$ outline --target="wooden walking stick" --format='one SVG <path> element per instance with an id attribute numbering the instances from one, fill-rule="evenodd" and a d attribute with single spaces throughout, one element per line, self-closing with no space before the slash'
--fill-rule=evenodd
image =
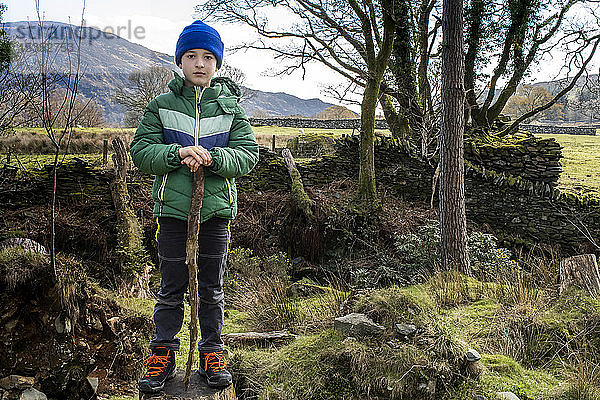
<path id="1" fill-rule="evenodd" d="M 199 228 L 201 215 L 202 202 L 204 191 L 204 173 L 203 168 L 201 165 L 197 171 L 193 173 L 193 184 L 190 208 L 188 219 L 188 231 L 186 245 L 186 263 L 188 267 L 189 277 L 189 288 L 190 298 L 191 318 L 189 327 L 190 331 L 190 346 L 184 382 L 185 382 L 186 391 L 189 388 L 191 371 L 194 359 L 194 355 L 198 333 L 198 282 L 197 278 L 198 268 L 197 263 L 198 241 Z"/>

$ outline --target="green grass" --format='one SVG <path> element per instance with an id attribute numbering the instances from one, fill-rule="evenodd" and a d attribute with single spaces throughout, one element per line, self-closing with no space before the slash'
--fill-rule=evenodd
<path id="1" fill-rule="evenodd" d="M 555 362 L 526 358 L 522 360 L 503 351 L 507 343 L 513 340 L 535 346 L 536 340 L 521 342 L 521 334 L 534 334 L 541 339 L 549 335 L 553 338 L 550 342 L 557 352 L 567 340 L 578 358 L 585 346 L 597 344 L 597 334 L 587 337 L 578 334 L 600 316 L 600 303 L 580 291 L 568 291 L 557 301 L 543 303 L 542 309 L 528 308 L 495 298 L 496 290 L 468 279 L 462 303 L 452 306 L 439 302 L 432 292 L 442 290 L 454 290 L 453 286 L 437 287 L 434 281 L 408 287 L 394 287 L 366 292 L 358 297 L 351 311 L 367 313 L 387 329 L 382 339 L 346 339 L 338 331 L 327 329 L 304 335 L 284 346 L 267 348 L 239 347 L 229 349 L 228 365 L 233 372 L 249 378 L 248 385 L 261 399 L 352 399 L 367 393 L 384 398 L 410 398 L 429 375 L 438 377 L 448 385 L 445 399 L 466 400 L 480 393 L 491 399 L 497 391 L 510 391 L 524 398 L 544 400 L 571 400 L 577 397 L 563 395 L 567 388 L 576 387 L 570 360 L 563 358 Z M 482 353 L 482 373 L 478 381 L 468 380 L 453 389 L 448 372 L 456 369 L 467 347 L 473 347 Z M 226 314 L 223 333 L 248 331 L 248 313 L 229 309 Z M 180 331 L 181 350 L 177 355 L 178 368 L 185 369 L 189 348 L 189 307 L 185 306 L 184 328 Z M 393 340 L 393 324 L 398 322 L 413 323 L 419 328 L 418 340 Z M 119 303 L 133 312 L 151 316 L 154 300 L 120 298 Z M 583 390 L 594 391 L 594 378 L 580 380 Z M 319 304 L 316 297 L 294 299 L 316 308 Z M 589 357 L 595 357 L 595 350 L 587 349 Z M 111 400 L 131 400 L 126 397 L 112 397 Z M 389 339 L 397 345 L 388 347 Z M 567 328 L 571 332 L 558 335 Z"/>
<path id="2" fill-rule="evenodd" d="M 46 165 L 54 163 L 54 155 L 50 154 L 12 154 L 9 165 L 20 168 L 24 168 L 25 170 L 40 169 Z M 67 163 L 76 157 L 97 165 L 102 163 L 102 154 L 68 154 L 59 156 L 59 163 L 63 162 Z M 3 164 L 6 164 L 6 156 L 2 157 Z"/>
<path id="3" fill-rule="evenodd" d="M 563 145 L 563 158 L 561 162 L 563 166 L 563 172 L 560 177 L 559 182 L 559 188 L 564 190 L 592 196 L 600 197 L 600 153 L 600 136 L 576 135 L 541 135 L 540 133 L 539 137 L 546 138 L 555 138 L 559 144 Z"/>

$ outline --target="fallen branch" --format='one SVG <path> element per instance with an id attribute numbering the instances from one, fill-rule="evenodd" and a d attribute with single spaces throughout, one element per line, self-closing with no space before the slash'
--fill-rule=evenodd
<path id="1" fill-rule="evenodd" d="M 189 290 L 190 298 L 191 318 L 189 327 L 190 331 L 190 345 L 184 381 L 186 390 L 189 388 L 191 371 L 193 365 L 194 355 L 198 333 L 198 283 L 197 276 L 198 270 L 197 261 L 198 239 L 202 202 L 204 191 L 204 173 L 203 168 L 201 165 L 198 170 L 193 174 L 193 182 L 192 195 L 188 220 L 188 232 L 186 246 L 186 263 L 188 267 L 189 277 Z"/>
<path id="2" fill-rule="evenodd" d="M 314 202 L 309 197 L 305 191 L 300 174 L 297 168 L 290 150 L 286 148 L 282 150 L 282 155 L 285 161 L 291 180 L 291 194 L 301 212 L 310 220 L 312 220 L 313 216 L 312 210 L 314 206 Z"/>
<path id="3" fill-rule="evenodd" d="M 267 332 L 263 333 L 257 332 L 233 333 L 221 335 L 224 343 L 235 346 L 236 345 L 240 346 L 247 345 L 261 345 L 285 343 L 296 338 L 296 335 L 288 333 L 287 331 L 274 331 L 272 332 Z"/>

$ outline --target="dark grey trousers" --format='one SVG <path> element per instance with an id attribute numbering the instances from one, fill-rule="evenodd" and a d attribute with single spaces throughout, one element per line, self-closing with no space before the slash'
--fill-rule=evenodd
<path id="1" fill-rule="evenodd" d="M 175 351 L 179 350 L 180 340 L 176 336 L 182 326 L 184 315 L 184 295 L 188 288 L 188 269 L 185 262 L 186 256 L 187 221 L 163 217 L 159 219 L 158 242 L 158 254 L 161 277 L 161 285 L 154 311 L 155 332 L 149 347 L 164 346 Z M 201 336 L 198 346 L 200 352 L 210 352 L 223 350 L 224 346 L 221 336 L 224 314 L 223 278 L 227 257 L 229 237 L 228 220 L 219 218 L 212 218 L 200 225 L 199 236 L 198 267 L 199 321 Z"/>

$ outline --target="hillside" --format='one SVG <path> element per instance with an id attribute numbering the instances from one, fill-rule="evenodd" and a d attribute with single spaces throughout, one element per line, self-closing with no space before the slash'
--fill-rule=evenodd
<path id="1" fill-rule="evenodd" d="M 81 70 L 83 74 L 79 87 L 80 93 L 96 101 L 104 108 L 107 122 L 117 124 L 122 122 L 125 109 L 111 101 L 116 89 L 126 83 L 128 75 L 134 71 L 156 65 L 179 71 L 173 62 L 173 56 L 157 52 L 113 34 L 100 31 L 91 27 L 84 27 L 82 32 L 81 55 Z M 313 116 L 333 105 L 317 99 L 303 99 L 283 92 L 273 93 L 252 89 L 253 96 L 242 103 L 248 115 L 253 115 L 258 112 L 275 116 L 287 116 L 294 115 Z M 60 73 L 68 70 L 69 62 L 69 52 L 65 51 L 63 44 L 65 40 L 76 27 L 64 23 L 47 21 L 44 28 L 45 36 L 49 37 L 48 44 L 50 49 L 60 49 L 56 54 L 53 69 Z M 35 24 L 25 21 L 5 23 L 5 30 L 13 41 L 15 49 L 22 54 L 28 54 L 32 48 L 39 47 L 39 28 Z M 35 72 L 36 61 L 30 57 L 26 59 L 32 62 L 20 64 L 20 69 L 24 74 Z M 70 54 L 75 55 L 72 48 Z"/>

